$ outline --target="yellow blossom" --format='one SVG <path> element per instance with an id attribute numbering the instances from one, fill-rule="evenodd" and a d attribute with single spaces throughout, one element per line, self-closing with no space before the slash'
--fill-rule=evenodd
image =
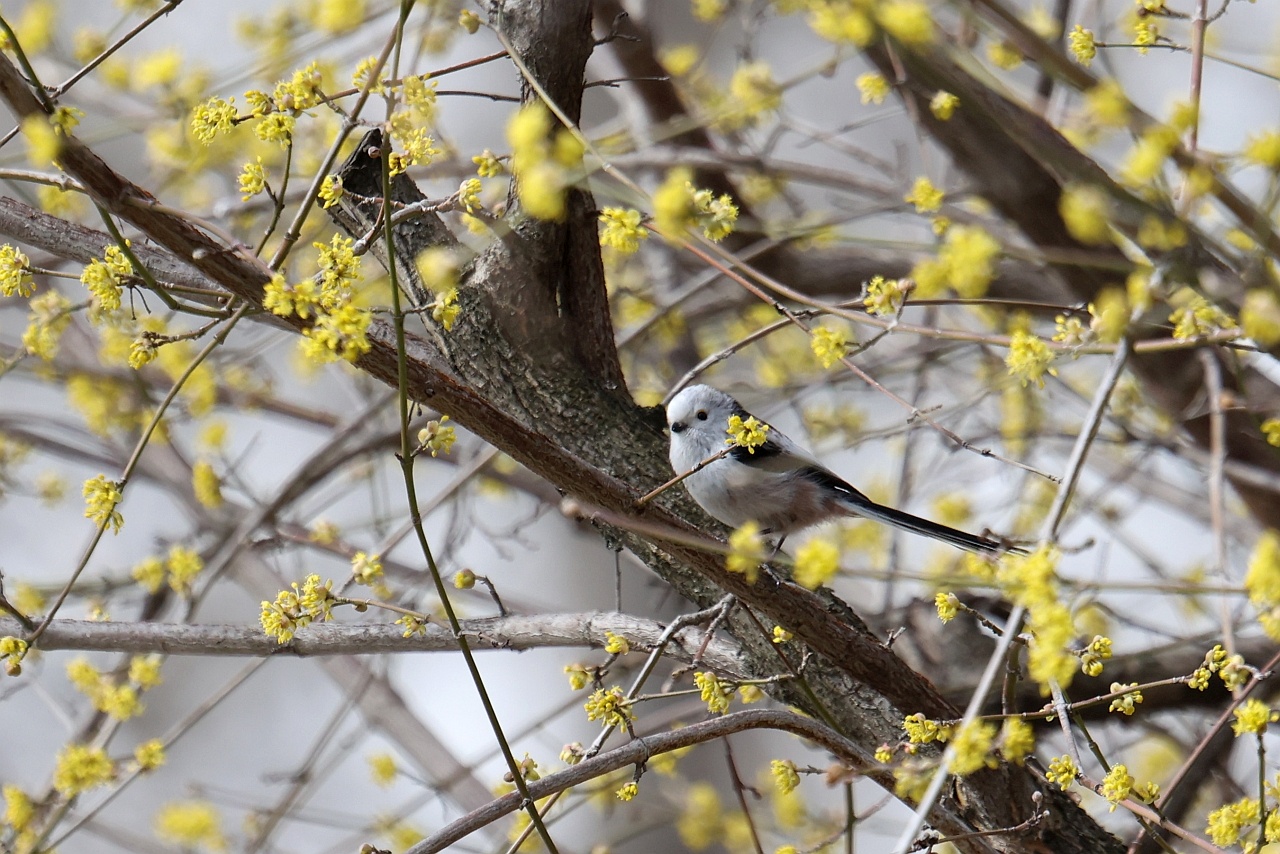
<path id="1" fill-rule="evenodd" d="M 393 783 L 399 771 L 394 757 L 388 753 L 376 753 L 368 757 L 371 777 L 376 785 L 385 788 Z"/>
<path id="2" fill-rule="evenodd" d="M 897 313 L 905 301 L 910 285 L 909 280 L 895 279 L 890 280 L 880 276 L 875 276 L 865 285 L 866 293 L 863 302 L 865 307 L 869 313 L 881 316 L 893 315 Z"/>
<path id="3" fill-rule="evenodd" d="M 799 786 L 800 780 L 795 763 L 790 760 L 772 760 L 770 764 L 771 775 L 779 792 L 783 794 L 789 794 Z"/>
<path id="4" fill-rule="evenodd" d="M 824 368 L 829 368 L 845 357 L 850 345 L 850 341 L 843 330 L 830 328 L 825 326 L 820 326 L 812 329 L 810 341 L 812 351 Z"/>
<path id="5" fill-rule="evenodd" d="M 1004 70 L 1012 70 L 1017 68 L 1024 62 L 1024 54 L 1013 44 L 1006 41 L 993 41 L 987 45 L 987 55 L 993 64 Z"/>
<path id="6" fill-rule="evenodd" d="M 913 204 L 918 213 L 933 212 L 939 210 L 946 194 L 935 186 L 927 177 L 921 176 L 916 179 L 911 191 L 904 197 L 904 201 Z"/>
<path id="7" fill-rule="evenodd" d="M 839 570 L 839 550 L 834 544 L 822 539 L 815 538 L 809 540 L 797 550 L 795 558 L 794 576 L 796 583 L 811 590 L 830 582 Z"/>
<path id="8" fill-rule="evenodd" d="M 1017 330 L 1012 337 L 1006 363 L 1010 375 L 1019 378 L 1024 386 L 1033 381 L 1040 387 L 1044 387 L 1043 374 L 1056 375 L 1057 371 L 1050 366 L 1054 358 L 1054 353 L 1042 339 L 1028 332 Z"/>
<path id="9" fill-rule="evenodd" d="M 64 796 L 71 797 L 105 784 L 113 779 L 115 772 L 114 765 L 103 748 L 77 744 L 72 744 L 60 751 L 56 760 L 53 776 L 53 787 Z"/>
<path id="10" fill-rule="evenodd" d="M 635 798 L 638 793 L 638 784 L 633 781 L 624 785 L 615 791 L 615 796 L 619 801 L 628 802 Z"/>
<path id="11" fill-rule="evenodd" d="M 205 848 L 215 851 L 225 851 L 228 845 L 221 829 L 221 820 L 217 811 L 208 803 L 201 801 L 169 802 L 159 810 L 154 819 L 154 831 L 159 838 L 176 844 L 186 849 Z"/>
<path id="12" fill-rule="evenodd" d="M 719 796 L 714 786 L 704 782 L 698 782 L 690 786 L 683 800 L 683 808 L 676 822 L 676 829 L 684 845 L 694 851 L 702 851 L 721 839 L 724 831 L 724 815 Z"/>
<path id="13" fill-rule="evenodd" d="M 35 167 L 44 168 L 56 162 L 62 143 L 58 133 L 51 124 L 49 117 L 41 113 L 33 113 L 21 121 L 21 130 L 26 142 L 28 159 Z"/>
<path id="14" fill-rule="evenodd" d="M 754 416 L 748 416 L 745 420 L 739 415 L 734 414 L 729 417 L 726 431 L 728 435 L 725 444 L 747 449 L 750 453 L 754 454 L 755 450 L 766 443 L 770 426 L 757 420 Z"/>
<path id="15" fill-rule="evenodd" d="M 322 207 L 326 209 L 330 208 L 342 198 L 344 189 L 341 176 L 337 175 L 328 175 L 324 180 L 318 192 L 318 198 L 322 203 Z"/>
<path id="16" fill-rule="evenodd" d="M 1059 200 L 1059 212 L 1071 236 L 1083 243 L 1096 245 L 1110 243 L 1111 235 L 1110 221 L 1111 213 L 1111 203 L 1106 191 L 1095 185 L 1068 184 L 1063 190 Z"/>
<path id="17" fill-rule="evenodd" d="M 1093 32 L 1077 24 L 1068 35 L 1068 45 L 1071 53 L 1078 63 L 1086 67 L 1090 66 L 1096 55 L 1096 48 Z"/>
<path id="18" fill-rule="evenodd" d="M 1023 720 L 1016 718 L 1007 718 L 1002 725 L 1000 739 L 1000 750 L 1005 759 L 1021 765 L 1024 759 L 1034 748 L 1035 740 L 1033 727 Z"/>
<path id="19" fill-rule="evenodd" d="M 891 90 L 889 83 L 880 73 L 868 72 L 859 76 L 856 80 L 856 85 L 861 94 L 861 103 L 866 104 L 870 103 L 881 104 L 887 98 Z"/>
<path id="20" fill-rule="evenodd" d="M 1246 292 L 1240 313 L 1241 326 L 1243 333 L 1262 347 L 1269 348 L 1280 342 L 1280 301 L 1272 290 L 1264 288 L 1255 288 Z M 0 283 L 1 291 L 4 283 Z"/>
<path id="21" fill-rule="evenodd" d="M 766 62 L 756 61 L 743 64 L 736 69 L 730 81 L 729 90 L 735 114 L 731 119 L 738 124 L 749 122 L 764 114 L 777 110 L 782 104 L 782 88 L 773 80 L 772 71 Z"/>
<path id="22" fill-rule="evenodd" d="M 421 448 L 430 452 L 431 456 L 435 457 L 442 453 L 448 454 L 452 446 L 456 441 L 456 429 L 452 426 L 445 426 L 444 423 L 450 419 L 447 415 L 443 415 L 437 420 L 430 420 L 419 432 L 417 438 Z"/>
<path id="23" fill-rule="evenodd" d="M 918 0 L 886 0 L 875 5 L 877 23 L 890 35 L 906 45 L 923 46 L 931 43 L 934 39 L 933 23 L 928 5 Z"/>
<path id="24" fill-rule="evenodd" d="M 950 771 L 958 776 L 964 776 L 985 768 L 995 768 L 998 763 L 994 755 L 994 744 L 997 732 L 996 727 L 988 722 L 974 719 L 964 723 L 953 735 L 950 742 L 953 748 L 953 754 L 948 767 Z"/>
<path id="25" fill-rule="evenodd" d="M 1129 691 L 1128 689 L 1136 688 L 1138 683 L 1112 683 L 1110 687 L 1110 693 L 1126 691 L 1122 696 L 1111 701 L 1108 711 L 1119 712 L 1127 716 L 1132 716 L 1136 711 L 1136 705 L 1144 702 L 1140 691 Z"/>
<path id="26" fill-rule="evenodd" d="M 1247 137 L 1242 152 L 1242 156 L 1247 162 L 1273 170 L 1280 171 L 1280 130 L 1268 130 L 1257 134 L 1252 134 Z"/>
<path id="27" fill-rule="evenodd" d="M 909 742 L 913 744 L 927 744 L 933 742 L 945 742 L 950 739 L 954 731 L 954 725 L 942 723 L 926 718 L 921 712 L 904 717 L 903 722 L 903 728 Z"/>
<path id="28" fill-rule="evenodd" d="M 759 525 L 753 521 L 748 521 L 731 533 L 728 541 L 729 551 L 725 561 L 727 571 L 744 574 L 748 584 L 754 584 L 758 576 L 760 565 L 767 557 Z"/>
<path id="29" fill-rule="evenodd" d="M 1175 325 L 1173 338 L 1184 340 L 1209 335 L 1219 331 L 1232 328 L 1235 324 L 1234 320 L 1225 312 L 1202 296 L 1194 296 L 1170 315 L 1168 320 Z"/>
<path id="30" fill-rule="evenodd" d="M 153 556 L 145 559 L 133 567 L 131 574 L 132 578 L 149 593 L 153 594 L 159 591 L 164 582 L 165 574 L 164 562 Z"/>
<path id="31" fill-rule="evenodd" d="M 1238 842 L 1243 832 L 1251 825 L 1257 824 L 1260 819 L 1259 803 L 1257 799 L 1247 797 L 1211 812 L 1208 817 L 1206 832 L 1214 844 L 1221 847 L 1231 846 Z"/>
<path id="32" fill-rule="evenodd" d="M 1074 782 L 1081 772 L 1079 768 L 1068 754 L 1052 759 L 1045 776 L 1052 783 L 1056 783 L 1064 792 Z"/>
<path id="33" fill-rule="evenodd" d="M 194 137 L 206 145 L 210 145 L 217 135 L 230 132 L 238 116 L 238 112 L 234 104 L 234 98 L 226 100 L 214 97 L 195 107 L 191 123 Z"/>
<path id="34" fill-rule="evenodd" d="M 714 714 L 722 714 L 726 713 L 735 690 L 733 685 L 720 681 L 712 671 L 694 673 L 694 684 L 699 688 L 702 701 L 706 703 L 709 711 Z"/>
<path id="35" fill-rule="evenodd" d="M 600 234 L 600 244 L 615 250 L 622 254 L 631 254 L 637 251 L 641 242 L 648 238 L 648 232 L 642 225 L 642 216 L 638 210 L 609 207 L 603 209 L 599 217 L 602 228 Z"/>
<path id="36" fill-rule="evenodd" d="M 383 575 L 383 565 L 378 554 L 371 555 L 359 550 L 351 559 L 352 575 L 356 583 L 371 586 Z"/>
<path id="37" fill-rule="evenodd" d="M 26 255 L 10 244 L 0 245 L 0 295 L 7 297 L 17 296 L 28 297 L 33 293 L 34 287 L 30 269 L 30 262 Z"/>
<path id="38" fill-rule="evenodd" d="M 959 608 L 959 599 L 952 593 L 940 592 L 935 595 L 935 608 L 940 619 L 943 623 L 947 623 L 954 619 L 958 614 Z"/>
<path id="39" fill-rule="evenodd" d="M 935 118 L 941 121 L 946 121 L 950 119 L 960 104 L 960 99 L 955 95 L 949 92 L 940 90 L 933 97 L 930 102 L 930 109 Z"/>
<path id="40" fill-rule="evenodd" d="M 615 634 L 607 629 L 604 634 L 606 639 L 604 647 L 606 652 L 615 655 L 626 655 L 630 650 L 630 645 L 626 638 Z"/>
<path id="41" fill-rule="evenodd" d="M 221 506 L 223 502 L 223 498 L 221 490 L 221 481 L 211 463 L 205 460 L 195 462 L 192 475 L 194 495 L 199 503 L 206 508 L 215 509 Z"/>
<path id="42" fill-rule="evenodd" d="M 115 482 L 108 481 L 104 475 L 98 475 L 93 478 L 86 480 L 83 489 L 83 495 L 86 501 L 85 517 L 91 519 L 97 524 L 118 534 L 123 524 L 123 515 L 116 509 L 123 500 L 122 491 Z"/>
<path id="43" fill-rule="evenodd" d="M 1126 765 L 1122 764 L 1114 764 L 1103 779 L 1100 793 L 1111 804 L 1110 811 L 1114 811 L 1117 805 L 1131 795 L 1136 781 L 1128 772 Z"/>
<path id="44" fill-rule="evenodd" d="M 670 171 L 663 182 L 653 193 L 653 212 L 656 227 L 671 239 L 680 238 L 690 227 L 700 227 L 708 240 L 719 241 L 732 232 L 738 216 L 738 208 L 726 193 L 716 198 L 710 190 L 695 188 L 692 182 L 692 171 L 682 167 Z"/>
<path id="45" fill-rule="evenodd" d="M 1269 723 L 1280 720 L 1280 715 L 1260 700 L 1253 697 L 1242 702 L 1233 712 L 1235 719 L 1232 725 L 1233 731 L 1237 737 L 1249 733 L 1260 735 L 1265 732 Z"/>
<path id="46" fill-rule="evenodd" d="M 588 720 L 601 720 L 604 725 L 612 727 L 626 727 L 634 718 L 630 702 L 619 687 L 615 686 L 609 689 L 601 689 L 594 692 L 585 705 Z"/>
<path id="47" fill-rule="evenodd" d="M 195 581 L 204 568 L 203 560 L 195 550 L 175 544 L 170 549 L 165 563 L 170 587 L 180 595 L 189 596 Z"/>

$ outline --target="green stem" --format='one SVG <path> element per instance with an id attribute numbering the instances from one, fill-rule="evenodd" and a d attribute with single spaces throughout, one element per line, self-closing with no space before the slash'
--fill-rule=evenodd
<path id="1" fill-rule="evenodd" d="M 397 384 L 401 437 L 399 458 L 404 479 L 411 521 L 442 606 L 444 610 L 514 783 L 520 793 L 524 807 L 550 854 L 558 854 L 558 850 L 529 791 L 522 772 L 507 740 L 470 646 L 450 601 L 448 591 L 434 558 L 420 515 L 413 472 L 415 444 L 410 434 L 410 403 L 408 393 L 408 369 L 406 351 L 405 314 L 402 308 L 394 254 L 394 238 L 390 205 L 392 191 L 389 165 L 390 139 L 384 135 L 382 156 L 383 212 L 382 219 L 386 245 L 388 271 L 390 278 L 397 360 Z M 402 26 L 414 0 L 402 0 L 399 28 Z"/>

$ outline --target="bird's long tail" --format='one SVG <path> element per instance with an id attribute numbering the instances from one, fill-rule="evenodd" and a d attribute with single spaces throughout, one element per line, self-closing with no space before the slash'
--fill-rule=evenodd
<path id="1" fill-rule="evenodd" d="M 1006 552 L 1024 555 L 1026 550 L 1009 546 L 997 541 L 968 533 L 867 500 L 866 503 L 849 501 L 842 502 L 852 515 L 873 519 L 909 532 L 943 541 L 959 548 L 981 554 L 996 554 Z"/>

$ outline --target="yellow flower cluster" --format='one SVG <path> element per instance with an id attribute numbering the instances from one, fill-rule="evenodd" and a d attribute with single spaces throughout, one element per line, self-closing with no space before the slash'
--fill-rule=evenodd
<path id="1" fill-rule="evenodd" d="M 811 331 L 810 343 L 813 353 L 824 368 L 830 368 L 837 362 L 844 358 L 848 350 L 850 343 L 846 334 L 843 330 L 822 326 L 818 326 Z"/>
<path id="2" fill-rule="evenodd" d="M 959 599 L 953 593 L 939 592 L 935 596 L 935 608 L 940 620 L 945 624 L 951 621 L 958 615 L 960 604 Z"/>
<path id="3" fill-rule="evenodd" d="M 105 475 L 98 475 L 85 481 L 83 489 L 83 496 L 86 502 L 85 516 L 104 528 L 110 528 L 114 533 L 118 533 L 124 521 L 121 513 L 116 509 L 123 499 L 122 491 L 115 482 L 106 480 Z"/>
<path id="4" fill-rule="evenodd" d="M 517 193 L 521 205 L 528 214 L 538 219 L 562 220 L 566 212 L 565 194 L 578 178 L 583 151 L 582 144 L 570 129 L 557 126 L 551 114 L 540 101 L 524 106 L 510 121 L 507 128 L 507 137 L 512 149 L 511 166 L 517 181 Z"/>
<path id="5" fill-rule="evenodd" d="M 327 621 L 332 615 L 332 608 L 338 601 L 332 592 L 332 579 L 321 584 L 319 575 L 312 574 L 307 577 L 301 587 L 297 582 L 292 582 L 292 590 L 281 591 L 273 602 L 263 601 L 260 621 L 266 635 L 277 638 L 278 643 L 283 644 L 292 639 L 297 630 L 306 626 L 316 620 Z"/>
<path id="6" fill-rule="evenodd" d="M 1201 667 L 1197 668 L 1189 679 L 1188 684 L 1193 690 L 1205 691 L 1214 673 L 1219 675 L 1228 690 L 1235 691 L 1244 685 L 1250 677 L 1250 672 L 1245 665 L 1241 655 L 1228 656 L 1222 645 L 1216 645 L 1207 652 Z"/>
<path id="7" fill-rule="evenodd" d="M 727 130 L 738 129 L 755 123 L 765 115 L 777 110 L 782 105 L 782 89 L 773 78 L 772 71 L 768 64 L 762 60 L 741 64 L 735 71 L 729 83 L 729 98 L 724 101 L 729 108 L 728 114 L 717 117 L 717 126 Z"/>
<path id="8" fill-rule="evenodd" d="M 941 121 L 946 121 L 950 119 L 960 104 L 960 99 L 952 93 L 945 91 L 938 91 L 930 101 L 930 112 Z"/>
<path id="9" fill-rule="evenodd" d="M 958 776 L 964 776 L 985 768 L 995 768 L 998 764 L 994 751 L 997 729 L 992 723 L 974 719 L 963 724 L 954 734 L 951 739 L 953 754 L 948 767 L 949 771 Z"/>
<path id="10" fill-rule="evenodd" d="M 28 318 L 28 324 L 23 333 L 22 342 L 27 352 L 46 361 L 51 361 L 57 354 L 61 337 L 71 320 L 72 303 L 59 292 L 55 290 L 51 290 L 30 300 L 30 312 Z"/>
<path id="11" fill-rule="evenodd" d="M 1056 375 L 1058 371 L 1050 366 L 1056 355 L 1047 343 L 1037 336 L 1024 330 L 1019 330 L 1014 332 L 1011 338 L 1009 351 L 1005 360 L 1010 375 L 1019 378 L 1024 386 L 1033 381 L 1040 387 L 1044 387 L 1044 374 Z"/>
<path id="12" fill-rule="evenodd" d="M 448 416 L 444 415 L 438 420 L 431 420 L 419 432 L 417 437 L 420 449 L 430 452 L 432 457 L 436 457 L 441 453 L 447 454 L 456 440 L 456 429 L 452 426 L 445 426 L 444 422 L 448 420 Z"/>
<path id="13" fill-rule="evenodd" d="M 61 794 L 67 797 L 71 797 L 110 782 L 115 775 L 115 766 L 102 747 L 72 744 L 60 751 L 56 760 L 53 776 L 53 786 Z"/>
<path id="14" fill-rule="evenodd" d="M 1112 701 L 1109 707 L 1109 711 L 1122 713 L 1126 716 L 1132 716 L 1136 711 L 1136 705 L 1144 702 L 1140 691 L 1129 689 L 1135 689 L 1139 683 L 1120 683 L 1112 682 L 1110 688 L 1110 693 L 1125 691 L 1126 693 Z"/>
<path id="15" fill-rule="evenodd" d="M 1098 677 L 1103 671 L 1103 662 L 1112 657 L 1112 639 L 1097 634 L 1081 654 L 1081 671 L 1091 677 Z"/>
<path id="16" fill-rule="evenodd" d="M 359 584 L 371 586 L 377 582 L 383 575 L 384 568 L 378 554 L 371 555 L 359 550 L 353 556 L 351 560 L 353 579 Z"/>
<path id="17" fill-rule="evenodd" d="M 1082 772 L 1079 767 L 1069 755 L 1063 755 L 1052 760 L 1045 775 L 1049 782 L 1057 784 L 1064 792 Z"/>
<path id="18" fill-rule="evenodd" d="M 683 167 L 669 171 L 663 182 L 653 193 L 653 212 L 656 227 L 671 239 L 680 239 L 689 228 L 700 227 L 708 240 L 720 241 L 733 231 L 739 212 L 731 197 L 725 194 L 717 198 L 709 189 L 696 189 L 692 183 L 692 170 Z"/>
<path id="19" fill-rule="evenodd" d="M 1260 623 L 1270 638 L 1280 640 L 1280 533 L 1269 529 L 1260 537 L 1250 558 L 1244 582 L 1250 602 L 1258 611 Z"/>
<path id="20" fill-rule="evenodd" d="M 154 819 L 154 829 L 158 837 L 188 850 L 201 849 L 215 851 L 225 851 L 228 845 L 221 829 L 221 819 L 216 809 L 205 801 L 169 802 L 159 810 Z"/>
<path id="21" fill-rule="evenodd" d="M 608 689 L 600 689 L 594 692 L 585 704 L 588 720 L 601 720 L 605 726 L 618 727 L 626 727 L 634 718 L 630 702 L 619 687 L 615 686 Z"/>
<path id="22" fill-rule="evenodd" d="M 728 435 L 725 444 L 745 448 L 754 455 L 755 449 L 767 442 L 767 436 L 770 426 L 757 420 L 754 416 L 749 416 L 745 420 L 738 415 L 730 415 L 726 431 Z"/>
<path id="23" fill-rule="evenodd" d="M 1088 67 L 1096 56 L 1096 47 L 1093 32 L 1077 24 L 1068 35 L 1068 47 L 1073 57 L 1083 66 Z"/>
<path id="24" fill-rule="evenodd" d="M 605 651 L 612 655 L 626 655 L 630 650 L 629 641 L 624 637 L 615 634 L 611 631 L 605 630 Z"/>
<path id="25" fill-rule="evenodd" d="M 799 786 L 800 780 L 795 763 L 790 760 L 772 760 L 770 764 L 770 772 L 778 791 L 783 794 L 789 794 Z"/>
<path id="26" fill-rule="evenodd" d="M 140 693 L 160 683 L 159 669 L 161 665 L 157 656 L 135 656 L 131 662 L 126 682 L 110 675 L 101 673 L 84 658 L 77 658 L 68 663 L 67 670 L 69 681 L 90 700 L 95 709 L 118 721 L 124 721 L 142 714 L 145 709 L 139 698 Z"/>
<path id="27" fill-rule="evenodd" d="M 1234 327 L 1235 323 L 1231 316 L 1202 296 L 1194 296 L 1184 305 L 1176 309 L 1168 318 L 1174 325 L 1173 338 L 1185 340 L 1203 336 Z"/>
<path id="28" fill-rule="evenodd" d="M 5 662 L 5 670 L 8 676 L 17 676 L 21 674 L 22 666 L 21 662 L 26 654 L 28 647 L 27 642 L 23 639 L 11 636 L 0 637 L 0 656 Z"/>
<path id="29" fill-rule="evenodd" d="M 641 242 L 648 238 L 648 232 L 642 225 L 643 218 L 638 210 L 612 207 L 603 208 L 599 218 L 602 228 L 599 239 L 602 246 L 613 249 L 622 254 L 631 254 L 637 251 Z"/>
<path id="30" fill-rule="evenodd" d="M 760 565 L 766 558 L 765 546 L 759 525 L 753 521 L 748 521 L 731 533 L 728 542 L 730 551 L 726 558 L 726 569 L 730 572 L 744 574 L 748 583 L 753 585 L 758 577 Z"/>
<path id="31" fill-rule="evenodd" d="M 0 295 L 7 297 L 17 296 L 28 297 L 32 294 L 34 287 L 30 270 L 29 257 L 10 244 L 0 245 Z"/>
<path id="32" fill-rule="evenodd" d="M 121 304 L 121 292 L 126 280 L 133 275 L 134 271 L 131 263 L 120 247 L 112 245 L 105 248 L 103 259 L 94 259 L 85 267 L 79 279 L 94 296 L 96 309 L 103 312 L 112 312 L 118 310 Z"/>
<path id="33" fill-rule="evenodd" d="M 736 689 L 733 684 L 723 682 L 711 671 L 694 673 L 694 681 L 700 692 L 700 699 L 707 704 L 708 711 L 714 714 L 725 714 L 728 710 L 730 702 Z"/>
<path id="34" fill-rule="evenodd" d="M 927 177 L 921 176 L 915 180 L 911 191 L 904 196 L 904 201 L 913 205 L 918 213 L 935 212 L 939 210 L 945 197 L 944 192 L 936 187 Z"/>
<path id="35" fill-rule="evenodd" d="M 235 106 L 233 98 L 226 100 L 218 97 L 214 97 L 194 107 L 191 125 L 194 137 L 206 145 L 210 145 L 219 134 L 230 132 L 238 118 L 238 111 Z"/>
<path id="36" fill-rule="evenodd" d="M 896 314 L 904 303 L 907 293 L 911 286 L 911 281 L 902 279 L 886 279 L 882 276 L 874 276 L 866 285 L 866 293 L 863 303 L 868 312 L 874 315 L 885 316 Z"/>
<path id="37" fill-rule="evenodd" d="M 794 578 L 797 583 L 808 589 L 813 590 L 831 581 L 839 571 L 840 550 L 833 543 L 819 538 L 813 538 L 804 543 L 796 552 L 794 571 Z"/>
<path id="38" fill-rule="evenodd" d="M 892 90 L 889 83 L 881 74 L 874 72 L 868 72 L 858 76 L 855 82 L 861 94 L 861 104 L 882 104 Z"/>
<path id="39" fill-rule="evenodd" d="M 995 267 L 1001 248 L 998 241 L 979 226 L 956 226 L 947 230 L 946 237 L 936 258 L 920 260 L 913 268 L 911 277 L 915 282 L 917 295 L 923 298 L 932 298 L 951 288 L 964 298 L 976 299 L 984 295 L 994 275 Z"/>
<path id="40" fill-rule="evenodd" d="M 913 744 L 926 744 L 934 742 L 945 742 L 950 739 L 955 729 L 954 725 L 943 723 L 926 718 L 921 712 L 903 718 L 903 728 L 909 742 Z"/>
<path id="41" fill-rule="evenodd" d="M 1233 714 L 1236 719 L 1232 725 L 1233 731 L 1237 737 L 1247 733 L 1259 735 L 1265 732 L 1269 723 L 1280 720 L 1280 714 L 1261 701 L 1255 698 L 1251 698 L 1244 701 L 1234 710 Z"/>
<path id="42" fill-rule="evenodd" d="M 1258 799 L 1246 797 L 1236 802 L 1226 805 L 1209 813 L 1206 832 L 1214 844 L 1221 847 L 1231 846 L 1237 843 L 1248 828 L 1260 822 L 1260 808 Z M 1271 840 L 1271 816 L 1277 815 L 1275 811 L 1271 811 L 1265 835 Z"/>
<path id="43" fill-rule="evenodd" d="M 176 544 L 171 547 L 165 561 L 153 556 L 143 560 L 132 569 L 131 575 L 148 593 L 156 593 L 167 579 L 170 586 L 174 591 L 184 596 L 189 596 L 195 580 L 204 568 L 203 560 L 196 551 Z"/>

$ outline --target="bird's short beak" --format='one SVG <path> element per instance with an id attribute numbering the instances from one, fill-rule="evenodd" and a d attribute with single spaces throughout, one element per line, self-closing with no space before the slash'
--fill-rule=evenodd
<path id="1" fill-rule="evenodd" d="M 677 434 L 683 432 L 686 428 L 687 425 L 683 422 L 673 422 L 670 426 L 671 432 Z"/>

